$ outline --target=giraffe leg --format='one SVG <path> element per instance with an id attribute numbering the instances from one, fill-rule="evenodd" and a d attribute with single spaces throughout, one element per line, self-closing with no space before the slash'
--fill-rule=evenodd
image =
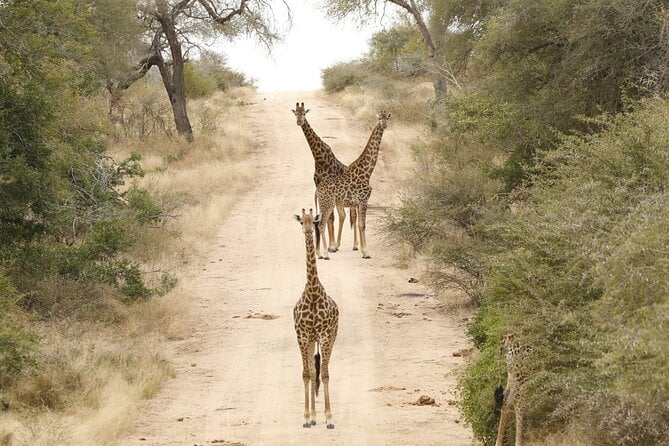
<path id="1" fill-rule="evenodd" d="M 516 404 L 515 407 L 516 426 L 515 439 L 515 446 L 523 446 L 523 434 L 524 426 L 523 411 L 519 404 Z"/>
<path id="2" fill-rule="evenodd" d="M 326 425 L 327 429 L 334 429 L 335 425 L 333 424 L 329 391 L 329 362 L 333 344 L 334 342 L 334 337 L 327 340 L 322 346 L 321 355 L 322 353 L 321 366 L 321 380 L 323 385 L 324 393 L 325 407 Z"/>
<path id="3" fill-rule="evenodd" d="M 329 248 L 327 243 L 326 236 L 324 231 L 327 220 L 328 221 L 334 210 L 332 206 L 328 205 L 325 205 L 324 210 L 319 227 L 323 249 L 324 254 L 325 255 L 321 256 L 321 248 L 320 243 L 317 247 L 318 254 L 318 258 L 321 258 L 325 260 L 329 260 Z"/>
<path id="4" fill-rule="evenodd" d="M 300 342 L 300 349 L 302 358 L 303 366 L 304 399 L 304 422 L 303 427 L 307 428 L 311 427 L 310 413 L 309 406 L 309 391 L 311 376 L 310 364 L 309 355 L 309 347 L 308 342 Z"/>
<path id="5" fill-rule="evenodd" d="M 316 374 L 315 365 L 313 359 L 309 360 L 310 384 L 311 397 L 310 406 L 310 425 L 312 426 L 316 424 L 316 408 L 315 404 L 316 396 Z M 310 342 L 308 356 L 308 358 L 313 358 L 315 349 L 315 344 L 312 342 Z"/>
<path id="6" fill-rule="evenodd" d="M 354 238 L 353 251 L 357 251 L 359 249 L 358 246 L 359 245 L 358 236 L 359 230 L 357 222 L 357 214 L 358 214 L 356 206 L 352 206 L 350 209 L 350 219 L 352 230 L 353 228 Z"/>
<path id="7" fill-rule="evenodd" d="M 496 441 L 495 446 L 503 446 L 504 442 L 504 436 L 505 432 L 506 424 L 509 414 L 509 406 L 505 401 L 502 405 L 499 424 L 497 437 Z"/>
<path id="8" fill-rule="evenodd" d="M 366 237 L 366 217 L 367 205 L 366 203 L 359 206 L 358 224 L 360 236 L 360 243 L 362 251 L 362 257 L 365 259 L 372 259 L 367 250 Z"/>
<path id="9" fill-rule="evenodd" d="M 339 249 L 341 244 L 341 240 L 342 230 L 346 216 L 346 214 L 343 206 L 337 206 L 337 210 L 339 219 L 338 231 L 337 236 L 335 249 L 330 251 L 333 252 L 337 252 Z"/>
<path id="10" fill-rule="evenodd" d="M 328 233 L 329 239 L 328 252 L 336 252 L 337 250 L 338 244 L 334 244 L 336 243 L 334 233 L 334 221 L 335 217 L 333 212 L 330 217 L 327 221 Z"/>

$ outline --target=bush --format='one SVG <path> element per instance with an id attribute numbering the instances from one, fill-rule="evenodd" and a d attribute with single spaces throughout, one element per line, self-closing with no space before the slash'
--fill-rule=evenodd
<path id="1" fill-rule="evenodd" d="M 36 341 L 36 337 L 29 332 L 24 330 L 20 324 L 14 320 L 18 309 L 16 308 L 15 303 L 19 298 L 19 294 L 2 270 L 0 270 L 0 390 L 11 384 L 16 376 L 26 367 L 33 364 L 33 353 Z"/>
<path id="2" fill-rule="evenodd" d="M 342 91 L 349 86 L 361 85 L 367 77 L 366 68 L 362 62 L 358 61 L 352 61 L 354 62 L 338 63 L 326 68 L 322 71 L 321 76 L 323 85 L 326 92 L 331 93 Z"/>
<path id="3" fill-rule="evenodd" d="M 191 63 L 186 63 L 184 66 L 184 79 L 186 87 L 186 96 L 193 99 L 207 97 L 213 94 L 217 88 L 216 80 L 199 72 L 196 66 Z"/>
<path id="4" fill-rule="evenodd" d="M 530 429 L 554 432 L 588 425 L 587 435 L 593 443 L 606 445 L 663 444 L 669 441 L 667 430 L 669 387 L 664 378 L 669 374 L 669 344 L 662 340 L 669 314 L 669 269 L 666 262 L 669 243 L 669 101 L 647 101 L 636 112 L 598 122 L 607 130 L 598 135 L 566 138 L 557 150 L 545 156 L 543 166 L 535 172 L 532 188 L 525 191 L 527 199 L 504 217 L 481 218 L 482 232 L 499 247 L 484 258 L 485 283 L 481 288 L 483 307 L 471 330 L 485 347 L 499 332 L 500 326 L 515 330 L 521 341 L 531 346 L 533 372 L 528 382 L 528 425 Z M 482 428 L 474 433 L 484 441 L 491 433 L 485 428 L 486 408 L 479 403 L 489 396 L 490 388 L 473 386 L 481 374 L 494 372 L 485 355 L 468 368 L 460 384 L 470 392 L 463 402 L 466 420 Z"/>

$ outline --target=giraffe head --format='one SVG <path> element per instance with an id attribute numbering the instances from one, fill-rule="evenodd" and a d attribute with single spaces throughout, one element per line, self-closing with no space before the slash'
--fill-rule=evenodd
<path id="1" fill-rule="evenodd" d="M 292 111 L 296 117 L 297 119 L 297 125 L 301 127 L 304 123 L 306 119 L 306 115 L 309 111 L 309 109 L 305 109 L 304 102 L 300 103 L 296 103 L 296 107 Z"/>
<path id="2" fill-rule="evenodd" d="M 388 122 L 391 116 L 391 112 L 382 111 L 377 115 L 378 121 L 379 126 L 380 125 L 381 129 L 385 130 L 387 128 Z"/>
<path id="3" fill-rule="evenodd" d="M 304 234 L 312 232 L 317 227 L 319 222 L 320 224 L 321 218 L 320 214 L 317 214 L 314 218 L 312 209 L 309 209 L 309 213 L 305 213 L 305 209 L 302 209 L 302 215 L 295 214 L 295 219 L 301 223 Z"/>
<path id="4" fill-rule="evenodd" d="M 516 336 L 514 332 L 508 330 L 501 336 L 499 345 L 500 353 L 505 353 L 515 344 L 516 340 Z"/>

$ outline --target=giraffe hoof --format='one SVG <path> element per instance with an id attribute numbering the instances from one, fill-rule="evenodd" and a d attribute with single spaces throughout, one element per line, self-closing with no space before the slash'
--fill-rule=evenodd
<path id="1" fill-rule="evenodd" d="M 309 422 L 305 422 L 303 425 L 304 428 L 309 428 L 313 425 Z"/>
<path id="2" fill-rule="evenodd" d="M 334 427 L 335 427 L 333 423 L 328 423 L 326 426 L 327 429 L 334 429 Z"/>
<path id="3" fill-rule="evenodd" d="M 328 252 L 334 253 L 338 251 L 338 249 L 336 248 L 330 247 L 329 249 L 328 247 Z"/>
<path id="4" fill-rule="evenodd" d="M 322 257 L 323 260 L 330 260 L 329 256 L 327 257 Z"/>
<path id="5" fill-rule="evenodd" d="M 363 257 L 361 258 L 366 259 L 371 259 L 371 256 L 367 255 L 363 255 Z"/>
<path id="6" fill-rule="evenodd" d="M 310 422 L 312 426 L 315 426 L 317 424 L 315 420 L 311 420 L 311 422 Z"/>
<path id="7" fill-rule="evenodd" d="M 358 247 L 356 246 L 354 246 L 352 250 L 354 251 L 358 251 Z"/>

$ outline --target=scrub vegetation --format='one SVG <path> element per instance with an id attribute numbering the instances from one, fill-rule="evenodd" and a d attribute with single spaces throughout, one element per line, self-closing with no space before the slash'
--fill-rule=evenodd
<path id="1" fill-rule="evenodd" d="M 401 99 L 391 111 L 419 110 L 401 118 L 421 125 L 426 135 L 413 144 L 414 172 L 406 183 L 402 202 L 387 213 L 386 224 L 393 239 L 406 245 L 422 263 L 433 287 L 448 300 L 467 298 L 473 311 L 468 331 L 477 353 L 459 378 L 460 409 L 482 444 L 493 444 L 497 435 L 493 391 L 506 376 L 504 361 L 498 355 L 499 336 L 509 329 L 532 350 L 522 365 L 528 370 L 528 434 L 533 444 L 659 445 L 669 442 L 668 338 L 669 306 L 669 228 L 667 221 L 669 175 L 669 102 L 666 98 L 669 83 L 669 14 L 663 1 L 598 0 L 544 1 L 485 1 L 433 0 L 421 3 L 437 51 L 432 56 L 424 50 L 414 20 L 399 13 L 395 26 L 372 37 L 368 55 L 356 61 L 336 64 L 323 71 L 325 90 L 344 97 L 357 91 L 371 97 L 391 91 Z M 421 100 L 412 90 L 430 80 L 434 68 L 447 75 L 448 95 L 443 103 L 434 97 Z M 359 2 L 356 12 L 370 20 L 376 12 L 369 2 Z M 331 1 L 336 11 L 350 13 L 351 2 Z M 386 1 L 382 13 L 387 13 L 396 2 Z"/>
<path id="2" fill-rule="evenodd" d="M 253 147 L 253 137 L 234 117 L 254 91 L 245 76 L 228 68 L 223 57 L 204 52 L 187 64 L 185 84 L 196 142 L 178 136 L 169 102 L 158 73 L 153 69 L 111 96 L 107 81 L 137 72 L 133 60 L 142 47 L 133 1 L 46 1 L 37 0 L 0 2 L 0 401 L 0 441 L 1 445 L 108 444 L 131 418 L 137 403 L 152 396 L 173 372 L 163 353 L 163 339 L 180 339 L 190 334 L 191 324 L 182 297 L 188 285 L 183 273 L 198 255 L 235 199 L 249 187 L 251 175 L 246 159 Z"/>

